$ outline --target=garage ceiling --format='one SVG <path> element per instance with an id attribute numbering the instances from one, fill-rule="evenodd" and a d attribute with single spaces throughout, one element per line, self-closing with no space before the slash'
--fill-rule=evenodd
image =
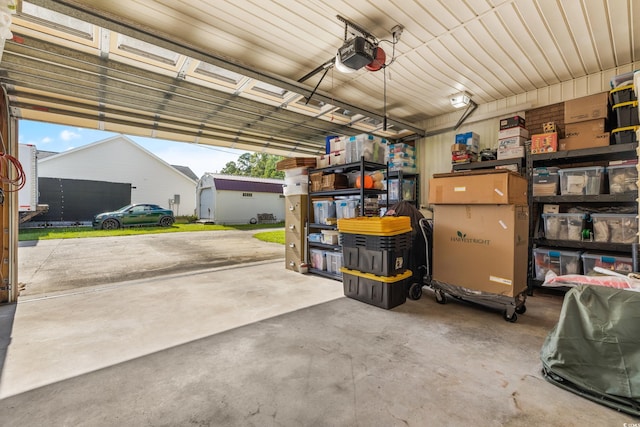
<path id="1" fill-rule="evenodd" d="M 454 112 L 448 98 L 466 90 L 477 104 L 488 103 L 640 61 L 640 4 L 633 0 L 272 0 L 189 0 L 79 0 L 57 1 L 35 0 L 19 4 L 19 13 L 13 16 L 14 41 L 7 41 L 0 65 L 0 79 L 8 89 L 13 114 L 18 117 L 174 140 L 293 155 L 320 154 L 324 149 L 324 135 L 370 132 L 392 139 L 424 136 L 426 119 Z M 330 67 L 322 80 L 324 69 L 303 82 L 299 79 L 333 58 L 345 39 L 345 27 L 338 14 L 375 36 L 392 62 L 385 70 L 342 73 Z M 404 26 L 399 42 L 391 45 L 393 26 Z"/>

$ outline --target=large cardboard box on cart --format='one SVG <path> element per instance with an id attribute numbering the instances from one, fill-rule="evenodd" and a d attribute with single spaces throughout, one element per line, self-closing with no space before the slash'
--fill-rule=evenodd
<path id="1" fill-rule="evenodd" d="M 450 173 L 436 174 L 430 179 L 428 203 L 433 204 L 516 204 L 527 205 L 527 179 L 516 173 L 502 168 L 498 170 L 485 170 Z"/>
<path id="2" fill-rule="evenodd" d="M 527 205 L 438 205 L 434 205 L 433 259 L 432 278 L 441 282 L 474 290 L 511 297 L 523 293 L 527 286 L 528 238 L 529 217 Z"/>

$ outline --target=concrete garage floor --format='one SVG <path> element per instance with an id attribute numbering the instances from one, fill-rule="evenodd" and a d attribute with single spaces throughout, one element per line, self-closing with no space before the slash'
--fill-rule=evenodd
<path id="1" fill-rule="evenodd" d="M 549 329 L 556 323 L 563 296 L 540 291 L 527 300 L 527 312 L 513 324 L 505 322 L 498 312 L 457 301 L 440 306 L 427 288 L 424 297 L 388 311 L 343 297 L 341 283 L 314 276 L 305 276 L 285 270 L 282 246 L 252 241 L 245 236 L 217 235 L 208 239 L 230 250 L 235 238 L 246 239 L 245 247 L 280 254 L 274 259 L 228 264 L 216 267 L 95 285 L 85 276 L 85 287 L 36 293 L 36 283 L 52 269 L 45 260 L 65 254 L 69 269 L 76 264 L 74 256 L 90 261 L 86 246 L 93 242 L 58 243 L 59 252 L 46 244 L 20 248 L 21 265 L 40 264 L 30 271 L 25 265 L 25 282 L 34 294 L 21 297 L 19 304 L 0 306 L 0 335 L 3 359 L 0 389 L 0 425 L 151 426 L 289 426 L 562 425 L 620 426 L 639 421 L 548 384 L 540 375 L 539 349 Z M 178 245 L 197 238 L 186 233 L 162 243 Z M 100 244 L 123 248 L 121 240 Z"/>

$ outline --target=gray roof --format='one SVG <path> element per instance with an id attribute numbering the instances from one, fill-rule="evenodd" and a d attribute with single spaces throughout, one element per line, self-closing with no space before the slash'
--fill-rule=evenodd
<path id="1" fill-rule="evenodd" d="M 182 173 L 195 181 L 198 181 L 198 177 L 195 174 L 188 166 L 172 165 L 171 166 Z"/>

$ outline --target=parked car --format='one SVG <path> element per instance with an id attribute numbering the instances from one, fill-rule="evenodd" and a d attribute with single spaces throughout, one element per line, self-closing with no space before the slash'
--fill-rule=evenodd
<path id="1" fill-rule="evenodd" d="M 130 204 L 112 212 L 107 212 L 101 213 L 95 216 L 92 223 L 94 229 L 104 229 L 108 230 L 131 226 L 150 225 L 159 225 L 165 227 L 171 226 L 176 221 L 172 210 L 166 209 L 154 204 Z"/>

